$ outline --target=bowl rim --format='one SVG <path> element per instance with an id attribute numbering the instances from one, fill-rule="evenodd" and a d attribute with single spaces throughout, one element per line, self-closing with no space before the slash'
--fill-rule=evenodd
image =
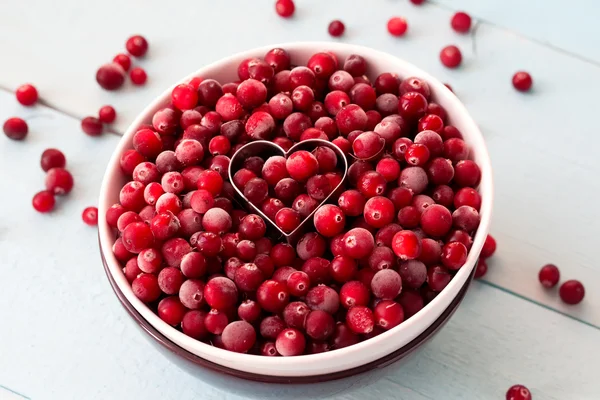
<path id="1" fill-rule="evenodd" d="M 99 203 L 99 215 L 104 215 L 112 203 L 106 194 L 115 180 L 122 176 L 120 169 L 120 155 L 131 147 L 131 140 L 138 127 L 151 119 L 151 115 L 169 102 L 172 89 L 178 84 L 190 81 L 193 77 L 207 75 L 206 71 L 217 70 L 224 66 L 264 54 L 272 48 L 284 48 L 294 57 L 294 52 L 308 52 L 327 51 L 360 54 L 369 60 L 382 59 L 394 64 L 396 69 L 407 76 L 418 76 L 428 82 L 439 103 L 448 103 L 452 105 L 452 117 L 460 119 L 463 133 L 469 131 L 469 137 L 467 141 L 473 152 L 481 171 L 481 182 L 478 188 L 482 198 L 480 213 L 481 221 L 464 267 L 457 272 L 446 288 L 421 310 L 398 326 L 375 337 L 352 346 L 330 352 L 292 357 L 268 357 L 236 353 L 221 349 L 191 338 L 164 322 L 135 296 L 123 274 L 121 265 L 111 251 L 115 236 L 103 217 L 99 219 L 99 237 L 101 250 L 116 283 L 132 306 L 153 326 L 171 340 L 182 343 L 198 356 L 236 365 L 240 369 L 248 372 L 257 369 L 270 370 L 273 375 L 294 376 L 296 371 L 315 371 L 307 374 L 318 375 L 327 363 L 337 362 L 338 368 L 344 369 L 340 360 L 362 360 L 365 355 L 395 335 L 401 335 L 403 331 L 423 331 L 431 324 L 432 312 L 441 313 L 457 294 L 474 268 L 488 232 L 491 219 L 493 196 L 492 171 L 490 158 L 482 134 L 463 104 L 443 83 L 425 71 L 391 54 L 363 46 L 343 43 L 307 41 L 303 42 L 282 43 L 255 48 L 226 57 L 203 67 L 174 84 L 157 97 L 136 117 L 120 140 L 108 164 L 101 187 Z"/>

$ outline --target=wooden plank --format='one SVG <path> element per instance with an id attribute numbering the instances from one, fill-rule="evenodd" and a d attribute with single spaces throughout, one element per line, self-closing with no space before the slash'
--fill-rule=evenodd
<path id="1" fill-rule="evenodd" d="M 424 12 L 431 7 L 442 6 L 450 10 L 466 11 L 476 20 L 482 20 L 517 33 L 524 37 L 530 38 L 540 43 L 547 44 L 568 53 L 597 64 L 600 63 L 600 50 L 598 38 L 600 33 L 597 21 L 600 16 L 600 9 L 597 2 L 593 0 L 582 0 L 572 3 L 561 0 L 534 0 L 524 1 L 516 0 L 492 1 L 470 0 L 433 0 L 429 6 L 425 6 Z"/>

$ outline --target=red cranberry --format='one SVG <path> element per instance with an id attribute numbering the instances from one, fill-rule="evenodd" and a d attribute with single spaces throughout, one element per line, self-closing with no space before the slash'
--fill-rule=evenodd
<path id="1" fill-rule="evenodd" d="M 275 223 L 280 229 L 286 233 L 290 233 L 298 227 L 302 221 L 300 214 L 296 210 L 286 207 L 284 207 L 277 212 L 275 216 Z"/>
<path id="2" fill-rule="evenodd" d="M 413 195 L 411 191 L 404 187 L 400 187 L 390 190 L 386 195 L 394 204 L 395 208 L 398 210 L 402 208 L 411 204 Z"/>
<path id="3" fill-rule="evenodd" d="M 383 138 L 374 132 L 364 132 L 357 137 L 354 141 L 352 145 L 353 151 L 356 157 L 360 159 L 369 159 L 375 156 L 380 153 L 384 146 L 385 142 Z"/>
<path id="4" fill-rule="evenodd" d="M 466 33 L 470 30 L 471 24 L 471 17 L 467 13 L 463 12 L 456 12 L 451 19 L 451 26 L 454 31 L 461 33 Z"/>
<path id="5" fill-rule="evenodd" d="M 404 187 L 408 189 L 414 194 L 419 194 L 423 192 L 426 188 L 428 184 L 428 179 L 427 174 L 423 168 L 419 167 L 409 167 L 402 170 L 399 178 L 398 183 L 400 187 Z"/>
<path id="6" fill-rule="evenodd" d="M 432 114 L 428 114 L 423 117 L 419 119 L 418 126 L 418 131 L 432 130 L 433 131 L 439 133 L 443 131 L 444 125 L 443 120 L 438 115 Z"/>
<path id="7" fill-rule="evenodd" d="M 165 240 L 172 237 L 176 234 L 180 227 L 180 223 L 177 217 L 172 214 L 173 213 L 167 212 L 169 213 L 158 214 L 151 220 L 150 227 L 154 236 L 158 240 Z"/>
<path id="8" fill-rule="evenodd" d="M 387 300 L 394 299 L 399 294 L 402 289 L 402 280 L 400 275 L 395 271 L 391 269 L 380 269 L 374 276 L 371 282 L 371 290 L 374 296 L 380 299 Z"/>
<path id="9" fill-rule="evenodd" d="M 179 238 L 173 238 L 168 240 L 162 245 L 161 252 L 163 258 L 168 266 L 179 267 L 181 263 L 183 257 L 192 250 L 191 246 L 185 239 Z"/>
<path id="10" fill-rule="evenodd" d="M 285 49 L 279 48 L 275 48 L 270 50 L 265 54 L 264 61 L 271 66 L 276 73 L 289 68 L 290 66 L 290 55 Z"/>
<path id="11" fill-rule="evenodd" d="M 395 210 L 393 202 L 385 197 L 377 196 L 369 199 L 366 203 L 364 209 L 364 216 L 367 223 L 376 228 L 381 228 L 393 221 L 395 216 Z"/>
<path id="12" fill-rule="evenodd" d="M 261 270 L 253 263 L 245 263 L 238 268 L 235 273 L 234 281 L 239 289 L 246 292 L 251 292 L 256 290 L 264 280 L 264 277 Z"/>
<path id="13" fill-rule="evenodd" d="M 473 278 L 478 279 L 482 277 L 487 273 L 488 267 L 486 261 L 482 259 L 479 259 L 477 263 L 475 273 Z"/>
<path id="14" fill-rule="evenodd" d="M 216 171 L 210 170 L 202 171 L 198 177 L 197 184 L 198 189 L 203 189 L 208 191 L 215 196 L 219 195 L 223 189 L 224 185 L 224 181 L 220 174 Z"/>
<path id="15" fill-rule="evenodd" d="M 158 299 L 161 293 L 157 277 L 151 274 L 142 273 L 135 278 L 132 283 L 132 289 L 136 297 L 137 297 L 142 301 L 146 303 L 150 303 Z"/>
<path id="16" fill-rule="evenodd" d="M 147 79 L 147 75 L 144 69 L 140 67 L 135 67 L 130 71 L 129 75 L 132 82 L 134 84 L 139 86 L 145 84 L 145 83 Z"/>
<path id="17" fill-rule="evenodd" d="M 67 194 L 72 190 L 73 186 L 73 177 L 66 169 L 62 168 L 51 168 L 47 173 L 45 181 L 45 185 L 47 190 L 57 195 L 63 195 Z M 120 202 L 125 206 L 122 201 Z"/>
<path id="18" fill-rule="evenodd" d="M 342 306 L 346 308 L 350 308 L 356 306 L 364 306 L 368 304 L 370 296 L 369 290 L 365 284 L 360 281 L 348 281 L 341 287 L 339 296 Z M 375 272 L 373 272 L 374 277 Z"/>
<path id="19" fill-rule="evenodd" d="M 530 74 L 524 71 L 519 71 L 514 74 L 512 80 L 513 85 L 518 91 L 525 92 L 530 90 L 533 82 Z"/>
<path id="20" fill-rule="evenodd" d="M 293 1 L 294 0 L 277 0 L 275 4 L 276 11 L 278 15 L 282 17 L 287 18 L 291 17 L 294 13 L 295 9 L 295 5 Z"/>
<path id="21" fill-rule="evenodd" d="M 391 17 L 387 23 L 387 29 L 390 34 L 397 37 L 403 36 L 407 32 L 408 25 L 405 18 L 399 17 Z"/>
<path id="22" fill-rule="evenodd" d="M 342 255 L 337 255 L 331 262 L 329 266 L 330 270 L 329 272 L 332 278 L 338 282 L 344 283 L 352 279 L 356 273 L 358 268 L 356 262 L 352 258 Z"/>
<path id="23" fill-rule="evenodd" d="M 54 193 L 48 190 L 42 191 L 35 194 L 32 200 L 32 205 L 37 212 L 44 213 L 51 211 L 54 207 L 55 201 Z"/>
<path id="24" fill-rule="evenodd" d="M 186 308 L 179 300 L 176 296 L 173 296 L 162 299 L 159 303 L 157 309 L 158 316 L 165 322 L 170 325 L 175 326 L 180 324 L 186 312 Z"/>
<path id="25" fill-rule="evenodd" d="M 438 265 L 436 265 L 429 268 L 427 274 L 427 283 L 430 289 L 436 292 L 439 292 L 445 288 L 448 284 L 452 278 L 452 276 L 447 269 Z"/>
<path id="26" fill-rule="evenodd" d="M 334 37 L 339 37 L 343 35 L 345 28 L 345 26 L 342 21 L 336 20 L 334 20 L 329 24 L 328 29 L 329 34 Z"/>
<path id="27" fill-rule="evenodd" d="M 358 83 L 353 86 L 349 93 L 351 99 L 354 104 L 365 110 L 370 110 L 374 108 L 376 103 L 377 96 L 374 88 L 370 84 L 362 83 Z M 360 127 L 355 129 L 361 129 Z"/>
<path id="28" fill-rule="evenodd" d="M 565 303 L 570 305 L 574 305 L 579 303 L 583 300 L 585 293 L 584 287 L 580 281 L 574 280 L 569 280 L 560 285 L 559 293 L 561 300 Z"/>
<path id="29" fill-rule="evenodd" d="M 420 256 L 421 250 L 421 241 L 413 231 L 404 230 L 397 233 L 394 237 L 392 241 L 392 248 L 394 252 L 400 259 L 405 260 L 414 259 Z"/>
<path id="30" fill-rule="evenodd" d="M 393 151 L 395 156 L 400 160 L 404 159 L 406 151 L 413 143 L 411 139 L 403 137 L 401 137 L 396 140 L 393 145 Z"/>
<path id="31" fill-rule="evenodd" d="M 513 385 L 513 386 L 509 388 L 506 394 L 506 400 L 532 400 L 532 396 L 529 390 L 525 386 L 521 385 Z"/>
<path id="32" fill-rule="evenodd" d="M 310 278 L 305 272 L 301 271 L 293 271 L 289 276 L 287 280 L 287 286 L 288 290 L 291 295 L 300 297 L 306 295 L 310 287 Z"/>
<path id="33" fill-rule="evenodd" d="M 349 55 L 345 61 L 343 69 L 348 72 L 354 77 L 363 75 L 366 73 L 367 65 L 366 60 L 360 55 L 353 54 Z"/>
<path id="34" fill-rule="evenodd" d="M 377 246 L 383 246 L 391 248 L 391 245 L 393 237 L 396 233 L 402 230 L 402 228 L 399 224 L 391 223 L 378 230 L 375 239 Z"/>
<path id="35" fill-rule="evenodd" d="M 3 130 L 5 134 L 9 139 L 16 140 L 23 140 L 27 136 L 28 130 L 28 126 L 26 122 L 22 119 L 17 117 L 13 117 L 6 120 L 3 126 Z"/>
<path id="36" fill-rule="evenodd" d="M 413 120 L 416 120 L 420 118 L 426 113 L 427 109 L 427 101 L 425 97 L 420 93 L 412 91 L 402 94 L 399 100 L 399 113 L 402 117 Z"/>
<path id="37" fill-rule="evenodd" d="M 131 66 L 131 60 L 129 56 L 127 54 L 119 53 L 113 58 L 113 62 L 119 64 L 125 71 L 129 71 L 129 70 Z"/>
<path id="38" fill-rule="evenodd" d="M 100 108 L 98 118 L 102 123 L 113 123 L 116 118 L 116 113 L 115 109 L 111 106 L 107 105 Z"/>
<path id="39" fill-rule="evenodd" d="M 421 226 L 425 233 L 432 236 L 440 237 L 448 233 L 452 225 L 452 216 L 450 212 L 445 206 L 434 204 L 424 210 L 421 216 Z"/>
<path id="40" fill-rule="evenodd" d="M 98 69 L 96 75 L 96 79 L 98 83 L 103 89 L 108 90 L 115 90 L 119 88 L 123 85 L 125 78 L 125 70 L 118 64 L 113 62 L 102 66 Z"/>
<path id="41" fill-rule="evenodd" d="M 461 63 L 462 59 L 462 55 L 458 47 L 453 45 L 451 45 L 443 48 L 440 53 L 440 59 L 443 65 L 449 68 L 454 68 L 458 67 Z"/>
<path id="42" fill-rule="evenodd" d="M 267 98 L 267 89 L 263 83 L 257 80 L 253 79 L 248 79 L 239 84 L 236 93 L 238 99 L 242 106 L 248 109 L 256 108 L 265 102 Z"/>
<path id="43" fill-rule="evenodd" d="M 356 259 L 361 259 L 367 257 L 373 250 L 375 246 L 373 235 L 367 230 L 363 228 L 353 228 L 346 233 L 343 240 L 344 246 L 344 252 L 349 256 Z"/>
<path id="44" fill-rule="evenodd" d="M 286 162 L 286 167 L 290 176 L 297 181 L 304 182 L 317 173 L 319 166 L 317 159 L 314 155 L 307 151 L 302 150 L 294 153 L 289 156 Z"/>
<path id="45" fill-rule="evenodd" d="M 225 328 L 229 324 L 229 319 L 227 315 L 223 312 L 215 309 L 211 309 L 209 313 L 206 316 L 204 321 L 205 325 L 207 331 L 213 334 L 218 335 L 222 334 Z"/>
<path id="46" fill-rule="evenodd" d="M 326 247 L 326 241 L 322 236 L 315 232 L 310 232 L 303 235 L 299 240 L 296 246 L 296 251 L 298 256 L 303 260 L 307 260 L 313 257 L 321 257 L 325 253 Z"/>
<path id="47" fill-rule="evenodd" d="M 256 293 L 256 298 L 261 307 L 266 311 L 276 313 L 281 312 L 289 302 L 289 294 L 287 290 L 287 286 L 285 284 L 272 280 L 265 280 L 259 287 Z"/>
<path id="48" fill-rule="evenodd" d="M 372 311 L 368 307 L 364 306 L 354 306 L 349 309 L 346 315 L 346 323 L 349 328 L 354 332 L 358 334 L 365 334 L 369 333 L 373 330 L 375 323 L 375 319 Z"/>
<path id="49" fill-rule="evenodd" d="M 405 154 L 405 159 L 408 164 L 416 166 L 422 166 L 426 164 L 429 159 L 430 154 L 429 150 L 425 145 L 421 144 L 411 144 L 406 150 Z"/>
<path id="50" fill-rule="evenodd" d="M 457 270 L 461 268 L 464 264 L 467 258 L 468 251 L 466 247 L 463 243 L 457 242 L 451 242 L 444 245 L 442 250 L 441 259 L 444 266 L 451 270 Z"/>
<path id="51" fill-rule="evenodd" d="M 184 316 L 181 322 L 182 331 L 187 335 L 195 339 L 200 340 L 207 336 L 208 332 L 205 325 L 206 312 L 202 311 L 194 310 L 189 310 Z"/>
<path id="52" fill-rule="evenodd" d="M 29 84 L 25 84 L 20 86 L 16 90 L 16 95 L 17 101 L 21 104 L 25 106 L 30 106 L 34 104 L 38 99 L 38 94 L 37 90 L 33 85 Z"/>
<path id="53" fill-rule="evenodd" d="M 361 193 L 356 190 L 347 190 L 340 195 L 338 199 L 338 204 L 341 209 L 345 215 L 350 216 L 357 216 L 362 214 L 366 201 L 364 197 Z"/>
<path id="54" fill-rule="evenodd" d="M 555 265 L 551 264 L 547 264 L 540 269 L 539 274 L 539 279 L 542 285 L 547 288 L 552 288 L 558 284 L 560 278 L 560 274 L 559 270 Z"/>
<path id="55" fill-rule="evenodd" d="M 471 236 L 466 232 L 462 230 L 454 230 L 445 238 L 446 242 L 459 242 L 465 245 L 465 246 L 469 251 L 473 243 L 473 240 Z"/>
<path id="56" fill-rule="evenodd" d="M 291 274 L 297 271 L 296 269 L 290 266 L 285 266 L 279 268 L 275 270 L 272 276 L 272 280 L 282 283 L 286 285 Z"/>
<path id="57" fill-rule="evenodd" d="M 348 93 L 354 85 L 354 80 L 352 76 L 348 72 L 341 70 L 336 71 L 329 77 L 328 84 L 330 91 L 335 91 L 337 90 Z"/>
<path id="58" fill-rule="evenodd" d="M 229 121 L 241 118 L 244 114 L 244 110 L 238 99 L 234 95 L 230 94 L 224 94 L 217 102 L 215 106 L 216 112 L 221 116 L 224 121 Z"/>
<path id="59" fill-rule="evenodd" d="M 400 304 L 390 300 L 385 300 L 380 302 L 375 306 L 374 311 L 375 323 L 379 326 L 386 330 L 388 330 L 400 324 L 404 319 L 404 310 Z"/>
<path id="60" fill-rule="evenodd" d="M 292 328 L 288 328 L 281 331 L 278 335 L 275 343 L 277 351 L 283 356 L 295 356 L 303 354 L 306 344 L 304 335 L 300 331 Z"/>
<path id="61" fill-rule="evenodd" d="M 333 289 L 325 285 L 319 285 L 310 289 L 306 295 L 306 304 L 313 310 L 319 310 L 327 312 L 330 314 L 334 314 L 339 310 L 340 300 L 338 293 Z"/>
<path id="62" fill-rule="evenodd" d="M 424 306 L 423 298 L 421 296 L 418 292 L 410 290 L 403 290 L 398 299 L 399 302 L 402 306 L 404 312 L 405 318 L 409 318 L 423 308 Z"/>
<path id="63" fill-rule="evenodd" d="M 237 289 L 235 283 L 230 279 L 223 277 L 218 277 L 211 279 L 207 282 L 203 292 L 204 297 L 209 306 L 218 310 L 226 310 L 236 305 L 238 297 Z"/>
<path id="64" fill-rule="evenodd" d="M 174 110 L 170 108 L 163 108 L 155 113 L 152 119 L 152 124 L 155 129 L 159 134 L 164 135 L 171 135 L 175 130 L 177 126 L 179 117 L 178 113 Z"/>
<path id="65" fill-rule="evenodd" d="M 221 338 L 226 349 L 232 351 L 240 353 L 246 353 L 253 347 L 256 341 L 256 333 L 252 325 L 245 321 L 235 321 L 228 324 L 223 331 Z"/>
<path id="66" fill-rule="evenodd" d="M 463 206 L 468 206 L 472 207 L 476 210 L 479 211 L 481 204 L 481 197 L 475 189 L 467 187 L 465 187 L 458 190 L 455 194 L 453 199 L 453 203 L 456 208 Z"/>
<path id="67" fill-rule="evenodd" d="M 326 237 L 331 237 L 335 236 L 343 231 L 345 223 L 345 218 L 344 214 L 340 208 L 333 205 L 328 204 L 319 208 L 314 215 L 314 224 L 317 232 Z"/>
<path id="68" fill-rule="evenodd" d="M 158 275 L 158 283 L 161 290 L 166 294 L 170 295 L 174 295 L 178 293 L 183 283 L 184 278 L 180 270 L 171 266 L 166 268 L 162 269 Z"/>
<path id="69" fill-rule="evenodd" d="M 127 39 L 126 44 L 126 49 L 129 53 L 135 57 L 143 57 L 146 53 L 148 49 L 148 42 L 143 36 L 139 35 L 134 35 Z"/>
<path id="70" fill-rule="evenodd" d="M 461 206 L 452 213 L 453 224 L 454 226 L 467 232 L 472 232 L 478 227 L 480 220 L 480 216 L 476 209 L 469 206 Z"/>
<path id="71" fill-rule="evenodd" d="M 261 311 L 262 311 L 258 303 L 252 300 L 246 300 L 240 304 L 237 309 L 238 315 L 244 321 L 252 323 L 257 321 L 260 317 Z"/>
<path id="72" fill-rule="evenodd" d="M 259 140 L 267 140 L 271 138 L 272 133 L 275 128 L 275 122 L 273 118 L 269 113 L 262 111 L 258 111 L 251 115 L 246 123 L 245 128 L 247 133 L 252 139 Z"/>
<path id="73" fill-rule="evenodd" d="M 82 220 L 88 225 L 92 226 L 97 225 L 98 219 L 98 211 L 97 207 L 88 207 L 83 210 L 82 216 Z"/>
<path id="74" fill-rule="evenodd" d="M 367 171 L 361 175 L 358 181 L 357 185 L 357 189 L 367 198 L 383 195 L 387 186 L 387 182 L 383 176 L 375 171 Z"/>
<path id="75" fill-rule="evenodd" d="M 324 101 L 324 105 L 327 111 L 330 115 L 335 117 L 343 107 L 349 105 L 351 101 L 349 95 L 342 91 L 338 90 L 335 90 L 328 93 L 325 97 Z M 362 123 L 363 119 L 359 114 L 358 123 Z"/>
<path id="76" fill-rule="evenodd" d="M 399 271 L 402 281 L 403 285 L 413 289 L 417 289 L 421 287 L 425 282 L 427 278 L 427 269 L 424 263 L 420 261 L 416 260 L 408 260 L 400 264 Z"/>
<path id="77" fill-rule="evenodd" d="M 307 305 L 303 302 L 299 301 L 295 301 L 290 303 L 286 305 L 283 311 L 283 317 L 288 327 L 303 330 L 307 316 L 311 312 Z"/>
<path id="78" fill-rule="evenodd" d="M 97 118 L 93 117 L 85 117 L 81 122 L 81 127 L 83 132 L 90 136 L 98 136 L 102 133 L 103 129 L 103 125 L 101 121 Z"/>
<path id="79" fill-rule="evenodd" d="M 310 312 L 306 318 L 306 331 L 307 335 L 314 339 L 319 340 L 324 340 L 330 337 L 333 333 L 335 326 L 335 322 L 333 317 L 329 314 L 323 311 L 317 310 Z"/>
<path id="80" fill-rule="evenodd" d="M 125 212 L 118 218 L 117 223 L 117 227 L 120 233 L 121 232 L 131 223 L 136 222 L 142 222 L 142 220 L 140 216 L 136 213 L 132 211 L 128 211 L 126 212 Z"/>
<path id="81" fill-rule="evenodd" d="M 487 236 L 481 251 L 480 257 L 485 258 L 483 259 L 488 258 L 492 256 L 496 250 L 496 242 L 494 238 L 490 235 L 487 235 Z"/>

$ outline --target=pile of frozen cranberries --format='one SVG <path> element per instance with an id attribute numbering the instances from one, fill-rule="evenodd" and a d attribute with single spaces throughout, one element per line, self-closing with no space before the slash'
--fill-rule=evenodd
<path id="1" fill-rule="evenodd" d="M 231 351 L 272 356 L 291 356 L 339 349 L 376 336 L 408 319 L 445 288 L 465 262 L 480 220 L 481 197 L 476 189 L 482 175 L 458 129 L 450 124 L 445 109 L 434 101 L 428 83 L 416 77 L 400 77 L 391 71 L 369 80 L 367 60 L 356 54 L 341 60 L 331 52 L 314 53 L 305 66 L 292 65 L 288 52 L 277 47 L 260 58 L 244 60 L 238 67 L 239 81 L 223 83 L 210 79 L 195 78 L 191 83 L 178 85 L 172 92 L 172 102 L 155 113 L 150 124 L 140 127 L 133 137 L 133 148 L 121 155 L 121 170 L 131 180 L 122 187 L 119 202 L 108 209 L 105 221 L 119 233 L 112 249 L 137 297 L 158 313 L 162 320 L 194 338 Z M 229 183 L 228 174 L 229 159 L 243 145 L 254 140 L 271 140 L 286 150 L 299 141 L 316 138 L 327 140 L 339 147 L 351 162 L 345 182 L 334 151 L 326 145 L 270 158 L 248 157 Z M 313 212 L 313 227 L 292 245 L 271 234 L 274 223 L 285 232 L 291 231 Z M 234 197 L 235 184 L 271 221 L 243 209 Z M 341 194 L 325 205 L 321 203 L 342 181 Z"/>

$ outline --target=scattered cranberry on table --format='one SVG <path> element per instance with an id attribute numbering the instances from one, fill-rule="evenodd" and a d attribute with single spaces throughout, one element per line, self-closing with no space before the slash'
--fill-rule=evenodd
<path id="1" fill-rule="evenodd" d="M 28 126 L 25 120 L 17 117 L 13 117 L 6 120 L 3 125 L 3 131 L 8 138 L 14 140 L 23 140 L 27 136 L 28 132 Z"/>
<path id="2" fill-rule="evenodd" d="M 42 153 L 40 163 L 42 170 L 46 172 L 53 168 L 64 168 L 66 164 L 66 158 L 60 150 L 51 148 L 47 149 Z"/>
<path id="3" fill-rule="evenodd" d="M 170 103 L 157 111 L 147 125 L 140 127 L 133 137 L 132 148 L 121 154 L 121 169 L 129 181 L 121 189 L 118 203 L 109 208 L 105 219 L 118 235 L 113 249 L 136 296 L 149 305 L 161 319 L 192 337 L 233 351 L 272 356 L 289 356 L 334 350 L 365 340 L 404 322 L 444 289 L 465 262 L 480 220 L 481 197 L 476 189 L 482 176 L 478 166 L 468 158 L 469 150 L 457 128 L 447 124 L 447 113 L 433 98 L 428 83 L 417 77 L 400 77 L 392 72 L 381 73 L 372 82 L 365 77 L 369 62 L 357 54 L 341 60 L 332 52 L 316 52 L 305 65 L 291 67 L 289 52 L 274 48 L 262 58 L 245 59 L 238 67 L 239 83 L 222 83 L 206 78 L 175 86 Z M 252 154 L 244 159 L 229 183 L 227 172 L 232 155 L 244 144 L 259 139 L 272 141 L 287 149 L 297 142 L 314 138 L 331 141 L 346 153 L 350 162 L 345 182 L 336 151 L 324 145 L 264 158 Z M 288 234 L 305 222 L 309 226 L 292 246 L 271 233 L 275 225 Z M 233 198 L 235 186 L 264 216 L 240 208 Z M 47 187 L 58 194 L 70 191 L 68 179 L 62 172 Z M 489 235 L 482 251 L 479 272 L 495 249 L 495 241 Z M 339 196 L 327 204 L 323 203 L 340 184 Z"/>
<path id="4" fill-rule="evenodd" d="M 25 84 L 18 87 L 15 92 L 17 100 L 19 103 L 25 106 L 30 106 L 36 103 L 38 99 L 38 94 L 37 90 L 34 85 L 29 84 Z"/>
<path id="5" fill-rule="evenodd" d="M 574 305 L 580 303 L 583 299 L 585 294 L 585 290 L 583 285 L 580 281 L 576 280 L 569 280 L 563 283 L 562 283 L 559 289 L 559 293 L 561 300 L 565 303 L 570 305 Z"/>
<path id="6" fill-rule="evenodd" d="M 55 198 L 53 193 L 49 190 L 45 190 L 35 194 L 32 200 L 32 204 L 35 210 L 41 213 L 46 213 L 50 211 L 54 208 L 55 202 Z"/>
<path id="7" fill-rule="evenodd" d="M 117 115 L 115 110 L 114 107 L 110 106 L 111 105 L 107 105 L 102 107 L 101 107 L 98 113 L 98 118 L 100 122 L 109 124 L 114 122 L 116 118 Z"/>
<path id="8" fill-rule="evenodd" d="M 134 85 L 139 85 L 137 86 L 143 85 L 145 84 L 147 79 L 147 75 L 144 69 L 140 67 L 135 67 L 130 71 L 129 75 L 131 80 Z"/>
<path id="9" fill-rule="evenodd" d="M 134 35 L 127 39 L 126 44 L 126 49 L 128 53 L 135 57 L 143 57 L 147 53 L 148 47 L 148 42 L 143 36 L 139 35 Z"/>
<path id="10" fill-rule="evenodd" d="M 528 388 L 522 385 L 517 384 L 509 388 L 506 394 L 506 400 L 532 400 L 532 395 Z"/>
<path id="11" fill-rule="evenodd" d="M 95 117 L 88 116 L 84 118 L 81 122 L 81 127 L 83 132 L 90 136 L 98 136 L 102 134 L 103 130 L 103 125 L 101 120 Z"/>
<path id="12" fill-rule="evenodd" d="M 124 71 L 128 72 L 131 66 L 131 60 L 130 56 L 126 54 L 120 53 L 121 54 L 117 54 L 113 59 L 113 62 L 118 64 L 122 67 Z"/>
<path id="13" fill-rule="evenodd" d="M 85 224 L 92 226 L 97 225 L 98 221 L 98 211 L 97 207 L 88 207 L 83 210 L 82 215 L 82 219 Z"/>
<path id="14" fill-rule="evenodd" d="M 454 14 L 451 20 L 451 26 L 454 31 L 461 33 L 468 33 L 471 27 L 471 16 L 466 13 L 461 11 Z"/>
<path id="15" fill-rule="evenodd" d="M 96 80 L 101 87 L 106 90 L 115 90 L 121 87 L 125 80 L 125 76 L 126 72 L 121 65 L 115 62 L 102 65 L 96 72 Z"/>
<path id="16" fill-rule="evenodd" d="M 461 64 L 462 60 L 462 55 L 460 50 L 456 45 L 451 45 L 443 48 L 440 53 L 440 59 L 443 65 L 449 68 L 456 68 Z"/>
<path id="17" fill-rule="evenodd" d="M 334 20 L 329 24 L 328 29 L 329 34 L 334 37 L 339 37 L 343 35 L 345 30 L 345 26 L 343 22 L 339 20 Z"/>
<path id="18" fill-rule="evenodd" d="M 533 82 L 531 75 L 527 72 L 523 71 L 519 71 L 514 74 L 512 78 L 512 83 L 515 89 L 522 92 L 526 92 L 530 90 L 532 86 Z"/>
<path id="19" fill-rule="evenodd" d="M 408 26 L 406 19 L 402 17 L 391 17 L 387 23 L 387 29 L 390 34 L 397 37 L 403 36 L 407 32 Z"/>
<path id="20" fill-rule="evenodd" d="M 294 0 L 277 0 L 275 4 L 275 8 L 278 15 L 282 17 L 287 18 L 291 17 L 294 13 L 295 9 L 295 5 L 293 1 Z"/>
<path id="21" fill-rule="evenodd" d="M 560 274 L 559 270 L 555 265 L 551 264 L 547 264 L 540 269 L 539 274 L 539 280 L 542 285 L 546 288 L 551 288 L 555 287 L 558 283 L 560 279 Z"/>

